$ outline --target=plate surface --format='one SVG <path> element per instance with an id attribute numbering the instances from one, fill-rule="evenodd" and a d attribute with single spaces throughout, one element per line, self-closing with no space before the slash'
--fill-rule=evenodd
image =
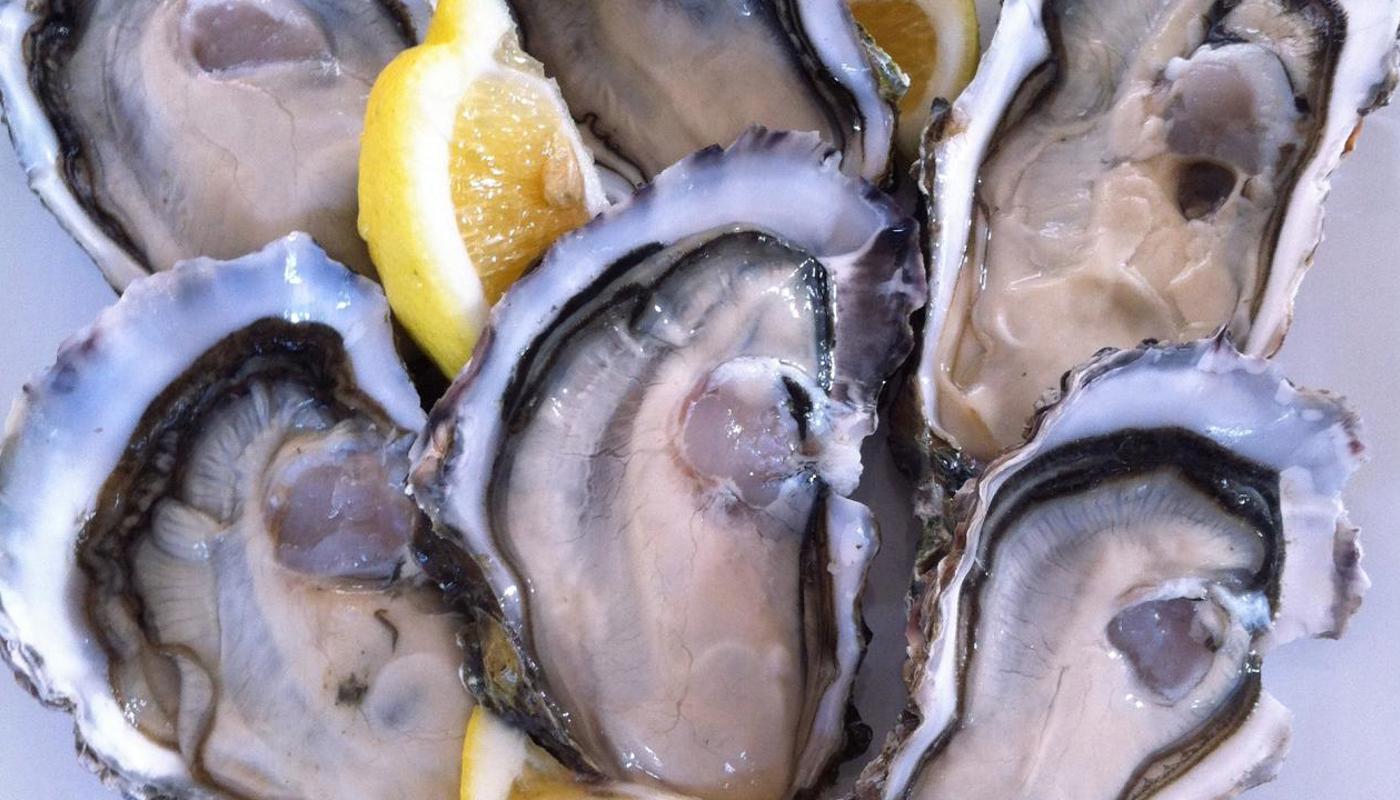
<path id="1" fill-rule="evenodd" d="M 1280 358 L 1290 376 L 1303 385 L 1331 389 L 1348 396 L 1363 418 L 1372 462 L 1359 473 L 1348 496 L 1352 519 L 1363 528 L 1367 569 L 1376 583 L 1347 637 L 1340 642 L 1299 642 L 1275 653 L 1266 664 L 1265 685 L 1296 714 L 1293 752 L 1278 781 L 1246 795 L 1251 800 L 1312 800 L 1329 797 L 1380 800 L 1400 797 L 1400 760 L 1394 756 L 1400 725 L 1400 589 L 1400 109 L 1382 110 L 1369 119 L 1358 150 L 1340 169 L 1328 210 L 1327 238 L 1303 287 L 1292 334 Z M 87 257 L 72 243 L 28 190 L 8 144 L 0 151 L 0 406 L 7 406 L 28 376 L 50 364 L 59 343 L 114 298 Z M 0 675 L 0 800 L 103 800 L 114 797 L 74 759 L 70 717 L 41 708 L 6 675 Z M 876 638 L 857 694 L 872 723 L 889 722 L 899 702 L 900 614 L 912 527 L 892 498 L 894 478 L 886 463 L 875 463 L 861 493 L 880 504 L 887 543 L 880 557 L 882 583 L 872 588 L 870 615 Z"/>

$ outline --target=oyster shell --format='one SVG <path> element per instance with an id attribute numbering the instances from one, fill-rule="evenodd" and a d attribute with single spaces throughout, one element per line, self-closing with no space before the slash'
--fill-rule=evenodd
<path id="1" fill-rule="evenodd" d="M 933 291 L 919 367 L 918 408 L 935 437 L 982 461 L 1020 440 L 1035 403 L 1066 370 L 1104 346 L 1130 347 L 1143 340 L 1183 341 L 1211 335 L 1224 325 L 1248 353 L 1270 355 L 1282 342 L 1297 287 L 1318 240 L 1329 176 L 1350 144 L 1362 115 L 1385 101 L 1394 86 L 1400 3 L 1363 0 L 1124 0 L 1010 0 L 975 81 L 928 133 L 922 182 L 938 225 L 929 227 Z"/>
<path id="2" fill-rule="evenodd" d="M 256 797 L 355 798 L 448 797 L 457 791 L 462 733 L 472 704 L 459 678 L 458 624 L 409 553 L 408 540 L 423 519 L 403 490 L 411 441 L 424 423 L 423 412 L 393 349 L 386 305 L 376 286 L 333 263 L 302 234 L 235 262 L 195 261 L 135 283 L 119 302 L 64 346 L 55 365 L 28 385 L 10 415 L 0 456 L 0 634 L 5 658 L 41 701 L 72 710 L 82 757 L 110 783 L 130 797 Z"/>
<path id="3" fill-rule="evenodd" d="M 502 299 L 470 365 L 435 409 L 413 470 L 415 496 L 434 521 L 441 548 L 482 572 L 491 596 L 478 599 L 468 663 L 472 688 L 489 706 L 526 728 L 572 768 L 706 798 L 782 798 L 820 784 L 843 747 L 851 680 L 864 648 L 858 596 L 877 542 L 870 511 L 846 497 L 860 479 L 860 442 L 873 431 L 881 386 L 912 349 L 910 319 L 925 291 L 915 225 L 884 194 L 838 171 L 839 156 L 812 134 L 772 133 L 755 128 L 727 150 L 704 150 L 668 169 L 635 196 L 563 239 Z"/>
<path id="4" fill-rule="evenodd" d="M 0 85 L 11 135 L 33 188 L 119 291 L 141 275 L 195 256 L 236 258 L 294 230 L 308 230 L 334 257 L 364 273 L 373 272 L 368 254 L 356 231 L 356 169 L 364 108 L 374 76 L 400 50 L 413 43 L 428 14 L 427 3 L 413 0 L 6 0 L 0 12 Z"/>
<path id="5" fill-rule="evenodd" d="M 1289 714 L 1261 686 L 1262 659 L 1272 648 L 1302 637 L 1339 636 L 1367 587 L 1356 536 L 1343 511 L 1340 492 L 1362 458 L 1353 418 L 1337 398 L 1294 388 L 1269 362 L 1242 355 L 1223 337 L 1198 343 L 1106 352 L 1067 376 L 1063 398 L 1039 415 L 1030 441 L 1000 458 L 958 497 L 953 551 L 925 572 L 913 622 L 910 720 L 861 779 L 863 798 L 1223 798 L 1273 777 L 1289 740 Z"/>
<path id="6" fill-rule="evenodd" d="M 889 97 L 889 68 L 874 61 L 843 0 L 683 0 L 679 1 L 619 0 L 561 3 L 550 0 L 508 0 L 518 23 L 523 46 L 555 77 L 583 134 L 610 183 L 610 195 L 622 197 L 680 159 L 701 148 L 729 143 L 755 122 L 777 130 L 816 131 L 842 152 L 845 172 L 879 182 L 890 168 L 895 119 Z"/>

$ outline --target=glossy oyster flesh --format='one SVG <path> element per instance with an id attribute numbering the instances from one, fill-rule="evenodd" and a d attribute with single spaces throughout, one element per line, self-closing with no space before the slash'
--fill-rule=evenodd
<path id="1" fill-rule="evenodd" d="M 412 474 L 414 490 L 447 550 L 469 555 L 492 593 L 479 604 L 468 667 L 475 693 L 578 769 L 702 797 L 781 798 L 818 785 L 843 746 L 851 681 L 865 645 L 858 607 L 862 581 L 878 542 L 869 511 L 846 496 L 859 482 L 861 441 L 873 430 L 881 386 L 913 347 L 909 320 L 925 290 L 915 224 L 877 190 L 838 171 L 839 156 L 812 134 L 772 133 L 755 128 L 727 150 L 707 149 L 665 171 L 633 198 L 562 240 L 502 299 L 470 365 L 435 409 Z"/>
<path id="2" fill-rule="evenodd" d="M 462 733 L 472 704 L 459 678 L 458 617 L 444 610 L 438 591 L 410 557 L 409 540 L 423 519 L 404 490 L 409 448 L 425 417 L 393 349 L 386 305 L 376 286 L 332 262 L 302 234 L 235 262 L 195 261 L 138 282 L 90 327 L 65 344 L 55 365 L 27 386 L 10 417 L 0 458 L 0 633 L 6 658 L 39 699 L 74 713 L 81 755 L 109 782 L 132 797 L 252 797 L 355 798 L 449 797 L 457 791 Z"/>
<path id="3" fill-rule="evenodd" d="M 982 461 L 1019 441 L 1036 402 L 1071 367 L 1105 346 L 1131 347 L 1146 339 L 1183 341 L 1211 335 L 1224 325 L 1247 352 L 1266 356 L 1278 347 L 1289 321 L 1294 293 L 1318 240 L 1328 180 L 1365 112 L 1384 101 L 1393 86 L 1400 4 L 1365 0 L 1124 0 L 1010 0 L 978 76 L 926 141 L 924 187 L 930 197 L 933 286 L 918 381 L 921 411 L 936 437 Z"/>
<path id="4" fill-rule="evenodd" d="M 562 4 L 548 0 L 508 0 L 518 23 L 524 47 L 557 79 L 567 102 L 609 183 L 611 195 L 623 196 L 675 162 L 701 148 L 733 142 L 751 123 L 795 131 L 816 131 L 843 153 L 844 170 L 872 181 L 882 180 L 890 166 L 895 120 L 889 94 L 889 67 L 872 57 L 843 0 L 695 0 L 656 2 L 649 0 L 594 0 Z"/>
<path id="5" fill-rule="evenodd" d="M 364 273 L 373 271 L 365 246 L 356 233 L 356 180 L 360 133 L 369 89 L 381 68 L 416 37 L 414 26 L 426 20 L 427 4 L 418 0 L 99 0 L 8 0 L 0 12 L 0 80 L 10 132 L 33 187 L 119 290 L 148 271 L 167 269 L 179 260 L 199 256 L 234 258 L 295 230 L 307 230 L 337 259 Z"/>
<path id="6" fill-rule="evenodd" d="M 864 776 L 860 796 L 892 798 L 1224 798 L 1273 776 L 1289 740 L 1289 714 L 1261 688 L 1262 659 L 1272 648 L 1300 637 L 1339 636 L 1367 586 L 1356 536 L 1343 511 L 1340 492 L 1362 457 L 1354 420 L 1337 398 L 1296 389 L 1265 361 L 1241 355 L 1223 338 L 1198 343 L 1107 352 L 1067 377 L 1064 397 L 1038 417 L 1031 441 L 1001 457 L 958 497 L 953 551 L 925 573 L 912 627 L 912 720 Z"/>

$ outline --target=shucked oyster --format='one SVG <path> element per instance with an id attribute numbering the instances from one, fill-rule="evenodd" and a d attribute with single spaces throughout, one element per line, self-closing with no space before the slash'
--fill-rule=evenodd
<path id="1" fill-rule="evenodd" d="M 1264 361 L 1240 355 L 1222 338 L 1194 344 L 1105 353 L 1068 377 L 1064 397 L 1040 416 L 1030 442 L 998 459 L 959 499 L 953 552 L 922 576 L 925 588 L 913 621 L 912 721 L 863 777 L 862 797 L 1015 800 L 1019 798 L 1223 798 L 1272 777 L 1288 743 L 1288 712 L 1260 688 L 1262 657 L 1272 648 L 1300 637 L 1340 635 L 1368 583 L 1358 564 L 1360 551 L 1339 495 L 1361 458 L 1352 417 L 1335 397 L 1297 390 Z"/>
<path id="2" fill-rule="evenodd" d="M 425 418 L 393 349 L 385 302 L 374 285 L 336 265 L 300 234 L 236 262 L 195 261 L 138 282 L 92 326 L 65 345 L 55 366 L 28 385 L 10 417 L 0 458 L 0 636 L 5 657 L 41 701 L 72 709 L 83 756 L 107 780 L 133 797 L 384 798 L 455 797 L 463 728 L 472 704 L 459 679 L 458 619 L 442 608 L 437 591 L 411 560 L 407 544 L 422 518 L 403 490 L 410 444 Z"/>
<path id="3" fill-rule="evenodd" d="M 895 119 L 879 65 L 872 61 L 844 0 L 587 0 L 563 4 L 552 0 L 508 0 L 520 27 L 522 44 L 557 81 L 601 169 L 626 187 L 619 194 L 650 179 L 681 158 L 701 148 L 730 143 L 752 123 L 796 131 L 816 131 L 843 153 L 844 171 L 874 181 L 882 180 L 890 165 Z"/>
<path id="4" fill-rule="evenodd" d="M 748 132 L 728 150 L 707 149 L 664 171 L 650 187 L 559 242 L 503 299 L 470 365 L 435 410 L 414 469 L 413 488 L 446 545 L 472 556 L 492 594 L 479 604 L 468 667 L 478 696 L 529 730 L 571 766 L 620 780 L 663 786 L 699 798 L 784 798 L 819 784 L 843 746 L 851 680 L 864 646 L 857 601 L 877 539 L 868 509 L 845 497 L 859 482 L 859 445 L 875 426 L 875 405 L 883 383 L 913 347 L 909 319 L 924 291 L 915 225 L 884 195 L 838 171 L 839 157 L 813 135 L 757 131 Z"/>
<path id="5" fill-rule="evenodd" d="M 1400 3 L 1384 0 L 1007 0 L 997 34 L 976 78 L 927 141 L 925 187 L 931 198 L 933 287 L 918 382 L 921 410 L 936 436 L 982 460 L 1019 441 L 1037 399 L 1069 368 L 1105 346 L 1130 347 L 1145 339 L 1179 341 L 1200 338 L 1226 325 L 1248 353 L 1266 355 L 1278 348 L 1290 317 L 1292 298 L 1318 239 L 1328 180 L 1364 113 L 1385 99 L 1393 85 Z"/>
<path id="6" fill-rule="evenodd" d="M 34 188 L 119 290 L 148 271 L 166 269 L 185 257 L 238 257 L 294 230 L 307 230 L 337 259 L 364 273 L 373 269 L 356 229 L 356 168 L 365 103 L 374 78 L 390 58 L 415 40 L 415 25 L 426 19 L 426 3 L 416 0 L 7 0 L 0 12 L 0 81 L 11 135 Z"/>

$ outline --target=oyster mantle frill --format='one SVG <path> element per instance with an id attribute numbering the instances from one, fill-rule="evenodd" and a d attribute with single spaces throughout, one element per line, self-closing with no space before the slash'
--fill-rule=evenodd
<path id="1" fill-rule="evenodd" d="M 915 224 L 879 191 L 838 171 L 839 156 L 815 136 L 753 129 L 727 150 L 706 149 L 673 166 L 629 200 L 559 242 L 503 299 L 469 366 L 434 411 L 412 474 L 415 496 L 433 519 L 440 546 L 482 573 L 491 595 L 478 601 L 468 668 L 474 692 L 575 768 L 621 781 L 651 784 L 703 798 L 780 798 L 820 785 L 843 746 L 852 678 L 864 648 L 858 596 L 878 539 L 869 510 L 846 497 L 860 480 L 860 442 L 875 429 L 875 405 L 885 381 L 912 349 L 911 317 L 924 290 Z"/>

